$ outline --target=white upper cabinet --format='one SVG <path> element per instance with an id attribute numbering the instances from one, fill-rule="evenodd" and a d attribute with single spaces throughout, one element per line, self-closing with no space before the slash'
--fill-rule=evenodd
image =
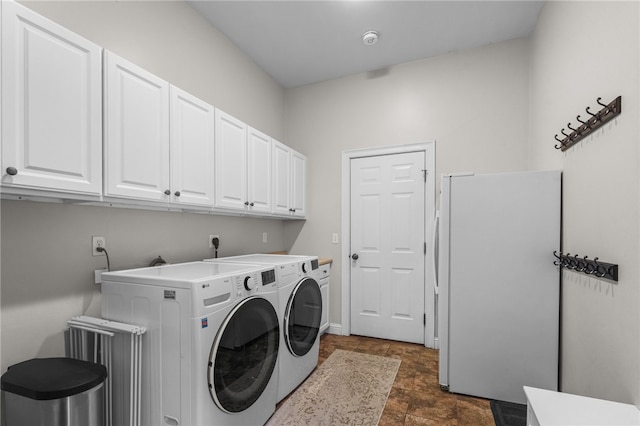
<path id="1" fill-rule="evenodd" d="M 206 206 L 211 207 L 214 203 L 214 112 L 214 107 L 172 85 L 171 87 L 171 108 L 170 112 L 171 130 L 171 198 L 173 203 Z"/>
<path id="2" fill-rule="evenodd" d="M 292 172 L 291 199 L 292 215 L 298 217 L 305 217 L 306 213 L 306 201 L 305 197 L 306 191 L 306 156 L 296 151 L 292 150 L 291 157 L 292 155 Z"/>
<path id="3" fill-rule="evenodd" d="M 216 109 L 215 168 L 215 183 L 216 207 L 246 212 L 270 214 L 272 212 L 271 189 L 272 178 L 271 169 L 271 138 L 221 110 Z"/>
<path id="4" fill-rule="evenodd" d="M 215 189 L 216 207 L 239 210 L 244 210 L 248 204 L 247 195 L 247 127 L 245 123 L 216 108 L 215 115 Z"/>
<path id="5" fill-rule="evenodd" d="M 102 69 L 101 48 L 66 29 L 14 2 L 2 2 L 1 58 L 2 66 L 1 80 L 2 90 L 2 184 L 5 188 L 18 188 L 81 194 L 100 195 L 102 187 L 102 94 L 101 79 Z"/>
<path id="6" fill-rule="evenodd" d="M 273 203 L 274 207 L 273 212 L 280 215 L 291 215 L 291 149 L 280 142 L 273 140 Z"/>
<path id="7" fill-rule="evenodd" d="M 104 192 L 104 196 L 117 196 L 156 201 L 169 201 L 171 192 L 170 186 L 169 141 L 169 83 L 110 52 L 105 51 L 105 140 L 105 166 L 106 170 Z"/>
<path id="8" fill-rule="evenodd" d="M 256 212 L 272 213 L 272 139 L 268 136 L 249 126 L 247 143 L 248 155 L 247 163 L 248 171 L 248 179 L 247 198 L 249 203 L 248 210 Z"/>
<path id="9" fill-rule="evenodd" d="M 273 176 L 274 206 L 273 210 L 274 214 L 303 218 L 306 214 L 305 196 L 306 180 L 306 157 L 294 150 L 281 143 L 273 140 Z"/>

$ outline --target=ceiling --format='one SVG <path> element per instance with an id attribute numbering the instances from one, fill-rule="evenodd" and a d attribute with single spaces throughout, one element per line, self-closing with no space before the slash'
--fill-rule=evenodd
<path id="1" fill-rule="evenodd" d="M 285 89 L 362 72 L 381 70 L 397 64 L 527 36 L 532 32 L 543 4 L 542 1 L 395 1 L 390 0 L 296 1 L 202 1 L 188 0 L 189 3 L 279 83 Z M 372 29 L 379 33 L 378 43 L 369 46 L 363 45 L 362 34 Z"/>

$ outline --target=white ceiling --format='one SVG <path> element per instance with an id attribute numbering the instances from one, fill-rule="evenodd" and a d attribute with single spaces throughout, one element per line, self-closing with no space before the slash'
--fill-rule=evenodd
<path id="1" fill-rule="evenodd" d="M 320 1 L 301 0 L 297 1 L 201 1 L 187 0 L 190 4 L 249 56 L 265 71 L 284 87 L 289 88 L 357 73 L 382 69 L 401 63 L 526 36 L 533 32 L 543 1 L 391 1 L 368 1 L 364 0 Z M 364 46 L 361 35 L 368 30 L 379 31 L 379 42 L 372 46 Z"/>

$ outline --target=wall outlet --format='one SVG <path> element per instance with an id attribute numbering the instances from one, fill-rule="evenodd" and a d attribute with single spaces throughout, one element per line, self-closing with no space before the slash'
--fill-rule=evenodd
<path id="1" fill-rule="evenodd" d="M 333 233 L 332 236 L 332 243 L 334 244 L 338 244 L 339 242 L 339 234 L 337 233 Z"/>
<path id="2" fill-rule="evenodd" d="M 262 241 L 263 243 L 267 243 L 268 241 L 268 236 L 267 232 L 263 232 L 262 235 Z"/>
<path id="3" fill-rule="evenodd" d="M 220 239 L 219 235 L 209 235 L 208 240 L 209 244 L 209 248 L 214 248 L 213 241 L 214 238 L 218 238 L 218 240 L 221 240 Z M 219 241 L 217 242 L 219 243 Z"/>
<path id="4" fill-rule="evenodd" d="M 100 252 L 96 249 L 101 248 L 106 248 L 106 241 L 105 237 L 99 236 L 93 236 L 92 239 L 92 252 L 93 256 L 104 256 L 104 252 Z"/>

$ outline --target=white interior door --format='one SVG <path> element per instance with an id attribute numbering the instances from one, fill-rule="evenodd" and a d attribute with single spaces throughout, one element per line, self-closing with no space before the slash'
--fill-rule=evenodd
<path id="1" fill-rule="evenodd" d="M 351 322 L 351 333 L 361 335 L 424 344 L 425 284 L 425 152 L 404 153 L 351 159 L 351 225 Z"/>

